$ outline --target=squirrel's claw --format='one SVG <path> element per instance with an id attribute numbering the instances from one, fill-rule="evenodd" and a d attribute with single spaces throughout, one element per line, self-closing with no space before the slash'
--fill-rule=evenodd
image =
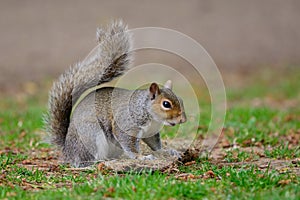
<path id="1" fill-rule="evenodd" d="M 144 156 L 142 156 L 138 159 L 143 160 L 155 160 L 156 158 L 156 157 L 150 154 L 151 155 Z"/>

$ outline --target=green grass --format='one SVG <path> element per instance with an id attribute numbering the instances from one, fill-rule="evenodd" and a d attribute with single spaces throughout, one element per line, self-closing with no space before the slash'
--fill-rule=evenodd
<path id="1" fill-rule="evenodd" d="M 278 146 L 271 150 L 265 150 L 265 155 L 270 158 L 284 159 L 293 158 L 300 158 L 300 146 L 294 148 L 290 148 L 288 147 L 288 143 L 284 144 L 282 144 Z"/>
<path id="2" fill-rule="evenodd" d="M 256 152 L 252 151 L 251 152 L 243 151 L 238 149 L 235 149 L 231 150 L 227 150 L 223 160 L 229 163 L 236 162 L 253 161 L 259 160 L 259 156 L 254 153 Z"/>
<path id="3" fill-rule="evenodd" d="M 181 168 L 182 172 L 192 173 L 201 175 L 206 173 L 206 170 L 211 170 L 214 174 L 214 176 L 206 179 L 198 178 L 187 180 L 181 180 L 173 175 L 162 174 L 157 172 L 153 173 L 133 174 L 128 173 L 124 175 L 112 174 L 108 176 L 98 174 L 94 172 L 89 172 L 95 174 L 95 178 L 91 180 L 83 178 L 79 181 L 73 178 L 67 177 L 72 183 L 71 189 L 61 188 L 57 189 L 45 186 L 45 189 L 38 192 L 29 193 L 18 187 L 13 188 L 6 188 L 1 191 L 0 196 L 12 195 L 14 198 L 37 199 L 59 198 L 68 199 L 98 199 L 104 197 L 122 198 L 131 199 L 168 199 L 172 198 L 181 199 L 194 199 L 206 197 L 210 199 L 222 199 L 226 198 L 239 199 L 255 199 L 259 198 L 266 199 L 270 198 L 275 199 L 280 199 L 284 198 L 291 199 L 296 199 L 299 194 L 298 184 L 300 180 L 299 177 L 291 176 L 288 174 L 279 174 L 275 171 L 265 172 L 259 170 L 253 166 L 244 166 L 240 168 L 227 167 L 219 168 L 207 162 L 198 162 L 192 169 L 188 168 L 187 169 Z M 26 174 L 26 176 L 36 179 L 34 184 L 40 184 L 43 186 L 41 173 L 35 171 L 31 172 L 20 170 L 19 173 Z M 289 184 L 283 187 L 280 180 L 290 180 Z M 272 190 L 272 196 L 270 193 Z"/>
<path id="4" fill-rule="evenodd" d="M 226 128 L 234 128 L 234 134 L 230 137 L 230 140 L 236 139 L 240 143 L 247 140 L 255 140 L 252 142 L 261 142 L 266 145 L 268 144 L 273 145 L 278 144 L 280 138 L 274 135 L 283 136 L 289 133 L 289 131 L 295 131 L 300 129 L 300 122 L 298 118 L 294 118 L 287 120 L 291 113 L 294 113 L 295 116 L 300 116 L 299 108 L 292 110 L 281 110 L 270 108 L 264 106 L 264 107 L 249 108 L 245 107 L 235 107 L 227 111 L 227 120 L 225 124 Z"/>
<path id="5" fill-rule="evenodd" d="M 293 163 L 289 161 L 300 157 L 298 136 L 300 129 L 300 106 L 284 106 L 286 101 L 299 101 L 300 97 L 299 69 L 296 73 L 289 73 L 275 82 L 261 77 L 254 77 L 254 82 L 240 88 L 228 88 L 229 106 L 226 117 L 224 134 L 229 143 L 236 146 L 235 148 L 223 148 L 224 157 L 216 160 L 212 158 L 200 158 L 193 164 L 179 166 L 176 173 L 151 172 L 118 174 L 110 171 L 98 170 L 96 166 L 87 170 L 70 170 L 68 166 L 54 164 L 49 157 L 53 155 L 51 146 L 41 142 L 44 136 L 42 116 L 46 111 L 46 92 L 31 95 L 2 97 L 0 101 L 0 199 L 100 199 L 104 197 L 122 199 L 272 199 L 298 199 L 300 195 L 300 190 L 299 186 L 300 178 L 299 174 L 293 172 L 293 168 L 299 170 L 299 160 Z M 289 170 L 281 171 L 271 166 L 261 167 L 251 162 L 259 162 L 261 156 L 255 153 L 255 148 L 261 148 L 265 159 L 274 160 L 287 160 Z M 200 134 L 205 131 L 209 123 L 208 106 L 204 106 L 200 127 L 186 127 L 183 131 L 199 131 Z M 264 99 L 271 96 L 271 103 L 253 105 L 253 101 Z M 43 162 L 47 163 L 46 168 L 39 168 Z M 165 133 L 169 134 L 175 129 L 166 129 Z M 32 162 L 32 167 L 23 163 Z M 245 164 L 235 164 L 238 162 L 245 162 Z M 247 151 L 243 148 L 248 147 Z"/>

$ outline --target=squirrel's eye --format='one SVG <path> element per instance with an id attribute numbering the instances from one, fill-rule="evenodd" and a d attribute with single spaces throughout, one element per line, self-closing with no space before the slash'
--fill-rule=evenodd
<path id="1" fill-rule="evenodd" d="M 164 108 L 169 108 L 167 109 L 171 108 L 171 106 L 170 102 L 166 101 L 162 101 L 164 102 L 162 104 Z"/>

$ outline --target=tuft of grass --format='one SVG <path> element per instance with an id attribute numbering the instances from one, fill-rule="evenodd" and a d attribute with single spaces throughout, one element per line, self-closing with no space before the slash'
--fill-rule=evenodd
<path id="1" fill-rule="evenodd" d="M 252 161 L 259 160 L 259 156 L 252 151 L 253 152 L 249 152 L 238 149 L 233 149 L 231 150 L 227 150 L 225 155 L 224 157 L 224 161 L 229 162 L 227 163 L 237 162 Z"/>
<path id="2" fill-rule="evenodd" d="M 265 153 L 266 157 L 280 159 L 284 159 L 299 158 L 300 156 L 300 147 L 298 146 L 294 148 L 289 148 L 289 147 L 288 143 L 283 143 L 280 145 L 275 147 L 271 150 L 266 149 L 264 153 Z"/>

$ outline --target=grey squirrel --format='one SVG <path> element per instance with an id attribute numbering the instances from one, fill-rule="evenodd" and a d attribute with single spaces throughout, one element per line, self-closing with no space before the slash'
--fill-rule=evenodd
<path id="1" fill-rule="evenodd" d="M 103 87 L 91 92 L 81 100 L 72 112 L 73 107 L 83 93 L 88 89 L 94 86 L 108 82 L 120 76 L 128 69 L 132 59 L 132 41 L 131 36 L 128 32 L 127 27 L 121 20 L 113 22 L 105 28 L 97 29 L 97 39 L 100 44 L 100 50 L 94 58 L 87 63 L 78 63 L 71 67 L 64 73 L 59 78 L 53 85 L 49 93 L 48 112 L 46 116 L 46 128 L 51 137 L 51 142 L 59 147 L 64 161 L 76 167 L 82 167 L 90 165 L 97 161 L 117 158 L 124 153 L 130 158 L 137 159 L 151 159 L 151 156 L 141 156 L 139 153 L 139 143 L 141 139 L 144 142 L 154 151 L 161 150 L 162 146 L 159 131 L 162 124 L 172 126 L 186 121 L 186 117 L 182 100 L 172 92 L 172 82 L 168 80 L 164 86 L 160 88 L 158 84 L 152 83 L 148 89 L 129 90 L 111 87 Z"/>

